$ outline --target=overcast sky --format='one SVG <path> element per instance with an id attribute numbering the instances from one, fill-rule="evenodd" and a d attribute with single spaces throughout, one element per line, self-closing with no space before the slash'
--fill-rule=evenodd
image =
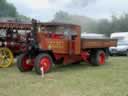
<path id="1" fill-rule="evenodd" d="M 117 15 L 119 15 L 123 13 L 128 13 L 128 0 L 6 0 L 9 2 L 13 3 L 16 7 L 18 10 L 18 12 L 27 16 L 38 19 L 42 21 L 47 21 L 51 20 L 56 12 L 60 10 L 65 11 L 71 14 L 74 14 L 87 16 L 92 17 L 97 19 L 102 18 L 109 18 L 112 14 Z"/>

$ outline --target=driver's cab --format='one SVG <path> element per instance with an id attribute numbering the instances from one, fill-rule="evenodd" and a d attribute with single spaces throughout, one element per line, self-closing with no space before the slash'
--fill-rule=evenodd
<path id="1" fill-rule="evenodd" d="M 44 49 L 48 50 L 52 50 L 55 53 L 68 54 L 73 55 L 71 54 L 76 54 L 80 53 L 80 48 L 78 48 L 78 46 L 80 47 L 80 27 L 75 25 L 68 24 L 52 23 L 48 23 L 46 24 L 42 24 L 42 25 L 38 27 L 38 39 L 37 37 L 39 44 L 39 46 Z"/>

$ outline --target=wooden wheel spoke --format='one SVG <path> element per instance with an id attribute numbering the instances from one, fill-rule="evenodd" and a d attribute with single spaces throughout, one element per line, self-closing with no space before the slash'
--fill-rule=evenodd
<path id="1" fill-rule="evenodd" d="M 5 67 L 9 67 L 13 62 L 13 58 L 14 60 L 13 55 L 11 51 L 12 50 L 10 50 L 7 48 L 0 48 L 0 67 L 5 68 Z"/>
<path id="2" fill-rule="evenodd" d="M 3 58 L 0 62 L 0 65 L 3 65 L 5 61 Z"/>
<path id="3" fill-rule="evenodd" d="M 3 56 L 3 52 L 1 50 L 0 53 L 0 57 Z"/>
<path id="4" fill-rule="evenodd" d="M 4 58 L 2 57 L 4 56 L 0 56 L 0 59 Z"/>
<path id="5" fill-rule="evenodd" d="M 5 59 L 5 58 L 1 60 L 3 62 L 0 63 L 1 65 L 5 65 L 9 63 L 10 61 L 10 59 Z"/>
<path id="6" fill-rule="evenodd" d="M 4 60 L 5 64 L 8 64 L 10 60 L 9 59 L 5 59 L 7 60 Z"/>
<path id="7" fill-rule="evenodd" d="M 2 51 L 4 57 L 6 54 L 5 50 Z"/>
<path id="8" fill-rule="evenodd" d="M 6 53 L 5 58 L 10 58 L 10 56 L 11 55 L 7 54 Z"/>

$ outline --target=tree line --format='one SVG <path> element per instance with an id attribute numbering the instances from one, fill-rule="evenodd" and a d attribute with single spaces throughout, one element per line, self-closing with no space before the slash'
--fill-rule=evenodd
<path id="1" fill-rule="evenodd" d="M 53 20 L 52 21 L 62 22 L 69 23 L 77 24 L 81 26 L 82 30 L 82 32 L 98 33 L 105 34 L 108 36 L 112 33 L 115 32 L 127 32 L 128 30 L 128 14 L 124 14 L 120 16 L 116 17 L 118 16 L 111 16 L 111 20 L 105 19 L 96 20 L 86 16 L 72 15 L 68 13 L 63 11 L 60 11 L 56 13 Z M 0 17 L 12 17 L 19 21 L 21 20 L 26 21 L 30 21 L 30 18 L 27 17 L 18 13 L 17 10 L 14 5 L 9 3 L 5 0 L 0 0 Z"/>
<path id="2" fill-rule="evenodd" d="M 66 12 L 60 11 L 56 13 L 53 20 L 51 21 L 63 22 L 68 23 L 79 24 L 82 28 L 82 32 L 98 33 L 107 35 L 108 37 L 111 33 L 116 32 L 128 32 L 128 14 L 124 14 L 120 16 L 116 17 L 118 16 L 111 16 L 109 20 L 107 19 L 103 19 L 97 20 L 84 16 L 72 15 Z"/>
<path id="3" fill-rule="evenodd" d="M 16 8 L 13 4 L 9 3 L 5 0 L 0 0 L 0 18 L 7 18 L 5 17 L 9 18 L 13 18 L 17 20 L 18 21 L 24 20 L 23 21 L 29 20 L 29 18 L 25 16 L 18 13 Z"/>

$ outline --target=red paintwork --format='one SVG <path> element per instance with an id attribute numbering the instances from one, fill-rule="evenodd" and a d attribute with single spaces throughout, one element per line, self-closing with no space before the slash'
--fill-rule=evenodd
<path id="1" fill-rule="evenodd" d="M 18 33 L 20 32 L 17 31 L 21 30 L 25 32 L 30 31 L 31 29 L 31 24 L 26 24 L 14 22 L 0 22 L 0 30 L 1 30 L 0 32 L 5 32 L 5 37 L 0 37 L 1 42 L 2 40 L 2 45 L 0 47 L 6 47 L 10 49 L 14 54 L 18 54 L 22 52 L 26 51 L 26 41 L 28 40 L 24 40 L 27 38 L 27 34 L 29 33 L 24 33 L 24 36 Z"/>
<path id="2" fill-rule="evenodd" d="M 69 55 L 63 54 L 65 55 L 59 54 L 54 54 L 55 59 L 58 60 L 62 58 L 64 59 L 63 62 L 63 64 L 70 64 L 78 61 L 82 61 L 82 59 L 80 55 Z"/>
<path id="3" fill-rule="evenodd" d="M 53 32 L 54 31 L 53 29 L 52 34 L 51 31 L 47 32 L 43 31 L 44 32 L 37 32 L 37 35 L 38 43 L 41 49 L 48 50 L 53 50 L 51 51 L 55 54 L 60 54 L 64 55 L 64 54 L 72 56 L 75 55 L 79 55 L 81 54 L 81 50 L 80 47 L 81 49 L 80 32 L 80 26 L 74 25 L 67 25 L 69 30 L 70 29 L 71 30 L 73 34 L 70 34 L 66 33 L 66 31 L 65 30 L 61 31 L 58 33 L 57 33 L 58 31 Z M 56 26 L 49 24 L 52 26 L 46 25 L 46 26 L 42 24 L 42 27 L 45 27 L 45 29 L 49 29 L 49 27 L 53 26 L 51 27 L 55 27 L 53 28 L 57 30 L 60 25 L 54 25 Z M 64 27 L 66 28 L 68 28 L 66 27 Z"/>
<path id="4" fill-rule="evenodd" d="M 99 55 L 99 59 L 98 57 L 99 61 L 99 64 L 102 65 L 105 63 L 105 53 L 103 52 L 102 51 Z"/>
<path id="5" fill-rule="evenodd" d="M 63 61 L 64 64 L 69 64 L 79 61 L 83 61 L 83 60 L 89 63 L 90 61 L 89 62 L 90 55 L 88 51 L 85 51 L 81 52 L 81 55 L 68 55 L 64 54 L 66 55 L 58 54 L 54 54 L 55 59 L 58 60 L 62 58 L 64 59 L 64 63 Z M 70 59 L 69 60 L 69 58 L 70 58 Z"/>
<path id="6" fill-rule="evenodd" d="M 81 51 L 81 57 L 82 57 L 84 61 L 89 62 L 90 55 L 87 51 L 83 51 L 82 53 Z"/>
<path id="7" fill-rule="evenodd" d="M 12 51 L 15 54 L 15 53 L 24 52 L 26 51 L 26 45 L 25 44 L 16 43 L 17 41 L 7 41 L 7 45 L 6 46 L 7 48 L 11 49 Z M 12 44 L 12 43 L 14 43 Z M 19 40 L 18 40 L 19 41 Z"/>
<path id="8" fill-rule="evenodd" d="M 47 57 L 45 57 L 41 59 L 40 62 L 40 68 L 43 68 L 45 74 L 48 70 L 49 72 L 49 70 L 51 66 L 51 62 L 49 58 Z"/>
<path id="9" fill-rule="evenodd" d="M 34 65 L 34 61 L 32 59 L 29 63 L 28 61 L 29 59 L 26 55 L 22 60 L 22 66 L 26 71 L 30 69 L 32 69 L 33 65 Z"/>
<path id="10" fill-rule="evenodd" d="M 62 36 L 63 38 L 63 34 L 58 34 L 52 33 L 51 36 L 52 39 L 61 39 Z"/>

